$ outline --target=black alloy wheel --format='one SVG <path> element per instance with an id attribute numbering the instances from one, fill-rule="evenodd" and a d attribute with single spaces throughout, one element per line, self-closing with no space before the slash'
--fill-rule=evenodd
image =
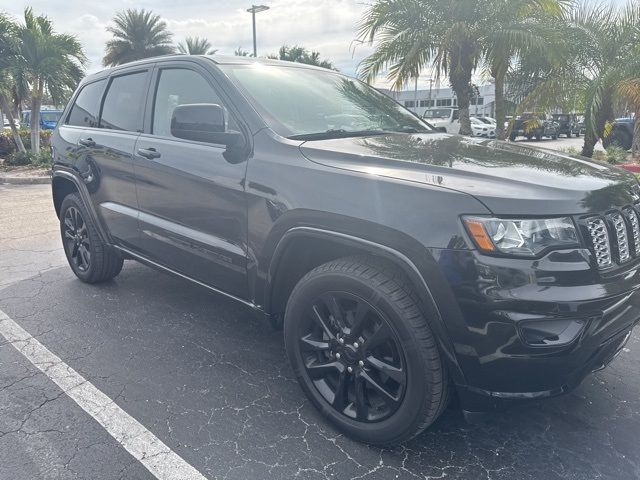
<path id="1" fill-rule="evenodd" d="M 65 210 L 63 221 L 64 229 L 64 238 L 65 246 L 71 261 L 75 263 L 76 268 L 81 272 L 85 272 L 89 270 L 91 263 L 91 245 L 87 225 L 81 213 L 78 208 L 71 206 Z"/>
<path id="2" fill-rule="evenodd" d="M 106 244 L 101 238 L 83 201 L 77 192 L 65 196 L 60 206 L 60 229 L 64 250 L 69 264 L 75 275 L 85 283 L 98 283 L 110 280 L 119 274 L 123 266 L 123 257 L 111 246 Z"/>
<path id="3" fill-rule="evenodd" d="M 285 344 L 288 357 L 303 391 L 324 417 L 347 435 L 357 440 L 377 445 L 397 444 L 413 437 L 433 423 L 447 406 L 450 388 L 448 373 L 434 335 L 410 280 L 392 263 L 374 256 L 355 256 L 336 259 L 315 268 L 298 281 L 288 299 L 284 321 Z"/>
<path id="4" fill-rule="evenodd" d="M 327 292 L 311 304 L 300 330 L 299 344 L 305 368 L 316 389 L 332 408 L 341 414 L 361 422 L 376 422 L 393 415 L 401 404 L 407 382 L 407 375 L 403 351 L 396 334 L 380 312 L 368 302 L 348 292 Z"/>

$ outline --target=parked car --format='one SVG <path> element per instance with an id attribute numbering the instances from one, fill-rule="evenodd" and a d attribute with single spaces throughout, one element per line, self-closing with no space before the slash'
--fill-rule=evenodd
<path id="1" fill-rule="evenodd" d="M 491 138 L 495 138 L 496 134 L 495 132 L 496 128 L 495 124 L 487 123 L 476 117 L 470 117 L 471 124 L 471 128 L 474 136 L 478 137 Z"/>
<path id="2" fill-rule="evenodd" d="M 88 76 L 74 94 L 53 134 L 53 201 L 69 266 L 82 282 L 101 283 L 119 275 L 125 259 L 134 259 L 236 300 L 284 332 L 284 344 L 295 375 L 312 404 L 346 435 L 371 444 L 393 444 L 407 440 L 435 422 L 454 393 L 466 414 L 498 409 L 527 400 L 551 397 L 572 390 L 591 372 L 602 368 L 623 348 L 640 316 L 640 223 L 637 209 L 640 187 L 633 174 L 602 164 L 504 142 L 491 142 L 439 132 L 392 100 L 363 83 L 335 72 L 301 64 L 236 57 L 164 56 L 126 64 Z"/>
<path id="3" fill-rule="evenodd" d="M 471 118 L 475 118 L 482 122 L 486 124 L 493 125 L 497 125 L 497 121 L 495 118 L 483 116 L 475 116 Z"/>
<path id="4" fill-rule="evenodd" d="M 444 128 L 444 132 L 458 134 L 460 129 L 459 112 L 458 108 L 450 108 L 428 108 L 423 115 L 423 119 L 433 126 L 440 129 Z"/>
<path id="5" fill-rule="evenodd" d="M 12 129 L 11 128 L 11 124 L 8 118 L 4 116 L 3 121 L 3 129 L 8 130 Z M 18 120 L 16 119 L 14 119 L 14 123 L 15 127 L 19 129 L 20 128 L 20 124 Z"/>
<path id="6" fill-rule="evenodd" d="M 62 110 L 41 110 L 40 113 L 40 125 L 41 129 L 46 130 L 53 130 L 56 126 L 58 122 L 62 115 Z M 30 128 L 31 120 L 31 110 L 22 110 L 22 123 L 26 128 Z"/>
<path id="7" fill-rule="evenodd" d="M 607 148 L 612 145 L 618 146 L 626 150 L 630 150 L 632 148 L 633 136 L 635 121 L 633 118 L 617 118 L 613 124 L 613 127 L 609 136 L 602 139 L 603 146 Z"/>
<path id="8" fill-rule="evenodd" d="M 523 136 L 529 140 L 534 138 L 539 141 L 544 137 L 548 137 L 554 139 L 558 139 L 558 124 L 547 118 L 546 114 L 536 113 L 525 113 L 515 118 L 510 135 L 510 140 L 514 140 L 519 136 Z"/>
<path id="9" fill-rule="evenodd" d="M 568 139 L 573 135 L 579 137 L 581 132 L 581 128 L 579 120 L 577 115 L 573 114 L 567 114 L 563 113 L 561 114 L 553 114 L 552 117 L 554 122 L 558 125 L 557 130 L 557 136 L 566 135 Z"/>

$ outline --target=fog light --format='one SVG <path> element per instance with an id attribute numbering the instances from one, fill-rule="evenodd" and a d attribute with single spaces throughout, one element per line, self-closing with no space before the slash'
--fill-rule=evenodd
<path id="1" fill-rule="evenodd" d="M 567 345 L 573 342 L 583 331 L 587 323 L 587 319 L 556 318 L 552 319 L 544 319 L 529 321 L 524 321 L 518 325 L 523 339 L 528 345 L 535 346 L 558 346 Z"/>

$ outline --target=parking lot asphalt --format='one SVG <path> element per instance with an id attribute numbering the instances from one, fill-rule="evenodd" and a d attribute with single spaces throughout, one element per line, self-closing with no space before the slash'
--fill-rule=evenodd
<path id="1" fill-rule="evenodd" d="M 197 286 L 129 261 L 117 279 L 95 287 L 79 282 L 64 264 L 48 187 L 42 186 L 0 187 L 0 309 L 208 479 L 429 479 L 640 479 L 640 335 L 635 330 L 625 351 L 606 369 L 588 377 L 578 389 L 565 396 L 512 409 L 476 425 L 467 425 L 454 405 L 429 430 L 407 444 L 389 449 L 375 448 L 349 440 L 327 425 L 303 396 L 286 361 L 281 333 L 255 318 L 246 309 Z M 144 479 L 155 478 L 124 447 L 0 335 L 0 479 Z"/>

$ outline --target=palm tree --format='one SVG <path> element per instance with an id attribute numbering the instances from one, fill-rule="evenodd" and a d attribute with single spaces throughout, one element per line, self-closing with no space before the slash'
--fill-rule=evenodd
<path id="1" fill-rule="evenodd" d="M 242 47 L 238 47 L 234 52 L 234 56 L 249 57 L 254 56 L 248 52 L 242 49 Z"/>
<path id="2" fill-rule="evenodd" d="M 320 53 L 316 51 L 310 51 L 306 48 L 301 46 L 294 46 L 290 47 L 284 44 L 279 50 L 278 55 L 271 58 L 273 58 L 281 60 L 307 64 L 329 69 L 335 69 L 335 68 L 331 61 L 324 59 L 323 61 L 320 57 Z"/>
<path id="3" fill-rule="evenodd" d="M 113 34 L 113 38 L 106 43 L 106 53 L 103 59 L 104 66 L 114 66 L 145 58 L 174 53 L 175 49 L 172 43 L 172 35 L 167 29 L 166 23 L 157 15 L 143 9 L 128 9 L 118 13 L 113 19 L 115 26 L 108 27 L 107 31 Z"/>
<path id="4" fill-rule="evenodd" d="M 632 154 L 634 158 L 640 157 L 640 71 L 635 72 L 638 76 L 625 79 L 621 81 L 617 88 L 617 92 L 633 106 L 635 119 L 632 146 Z"/>
<path id="5" fill-rule="evenodd" d="M 583 3 L 565 13 L 562 29 L 564 55 L 562 61 L 544 61 L 540 64 L 522 62 L 517 73 L 519 78 L 535 83 L 523 102 L 523 107 L 534 105 L 542 107 L 568 103 L 579 94 L 584 100 L 586 133 L 581 155 L 592 157 L 596 143 L 606 135 L 606 127 L 613 120 L 615 95 L 620 82 L 628 77 L 630 65 L 638 65 L 637 49 L 640 38 L 640 5 L 631 0 L 624 8 L 607 5 Z"/>
<path id="6" fill-rule="evenodd" d="M 33 153 L 38 154 L 40 150 L 40 110 L 43 96 L 47 95 L 57 104 L 64 103 L 84 75 L 84 67 L 86 59 L 82 46 L 74 36 L 66 34 L 59 34 L 54 31 L 52 23 L 45 15 L 35 16 L 31 8 L 26 8 L 24 14 L 24 24 L 17 25 L 16 34 L 19 41 L 19 48 L 15 68 L 15 79 L 22 84 L 20 88 L 28 87 L 31 101 L 31 149 Z"/>
<path id="7" fill-rule="evenodd" d="M 179 43 L 177 46 L 177 51 L 183 54 L 196 55 L 214 55 L 217 51 L 217 49 L 213 49 L 211 44 L 206 38 L 196 37 L 187 37 L 184 43 Z"/>
<path id="8" fill-rule="evenodd" d="M 13 110 L 8 99 L 10 97 L 13 86 L 13 79 L 11 74 L 11 70 L 15 64 L 17 54 L 19 47 L 17 37 L 17 26 L 9 17 L 4 14 L 0 13 L 0 121 L 2 118 L 2 111 L 7 116 L 12 134 L 13 139 L 19 152 L 26 152 L 25 148 L 14 121 Z"/>
<path id="9" fill-rule="evenodd" d="M 472 74 L 482 57 L 483 52 L 481 39 L 492 26 L 488 20 L 489 12 L 484 2 L 465 0 L 378 0 L 367 9 L 359 27 L 359 41 L 375 45 L 375 52 L 360 64 L 360 76 L 370 82 L 386 69 L 388 79 L 392 81 L 395 88 L 400 88 L 413 79 L 417 78 L 423 69 L 433 65 L 438 80 L 441 75 L 446 75 L 457 98 L 460 117 L 460 134 L 471 135 L 469 104 L 474 90 L 471 82 Z"/>
<path id="10" fill-rule="evenodd" d="M 556 34 L 559 30 L 551 28 L 568 5 L 567 0 L 492 0 L 485 3 L 490 12 L 493 28 L 486 30 L 486 37 L 482 39 L 486 66 L 495 83 L 495 116 L 497 123 L 496 134 L 499 139 L 503 139 L 507 136 L 504 129 L 505 119 L 505 84 L 507 75 L 515 59 L 536 55 L 543 55 L 552 58 L 558 53 L 555 45 L 562 44 Z"/>

